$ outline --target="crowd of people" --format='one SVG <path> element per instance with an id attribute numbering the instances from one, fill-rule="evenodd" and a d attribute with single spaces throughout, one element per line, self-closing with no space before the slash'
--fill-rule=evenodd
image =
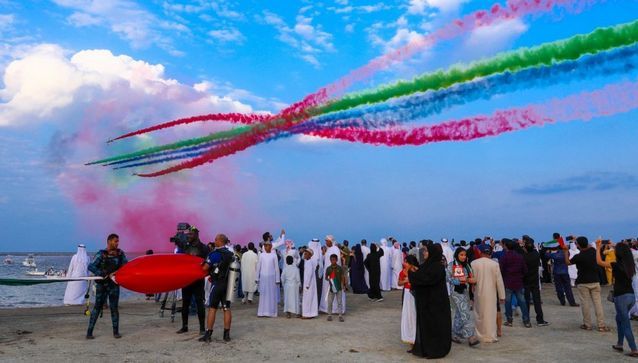
<path id="1" fill-rule="evenodd" d="M 253 304 L 258 295 L 256 316 L 276 318 L 281 304 L 287 318 L 314 319 L 324 312 L 328 322 L 336 315 L 339 322 L 345 322 L 346 292 L 367 295 L 371 303 L 383 301 L 382 291 L 403 290 L 401 313 L 401 340 L 412 345 L 409 352 L 420 357 L 439 358 L 447 356 L 453 343 L 467 342 L 471 348 L 481 343 L 495 343 L 503 333 L 503 326 L 514 326 L 515 311 L 519 310 L 524 328 L 532 328 L 530 307 L 534 308 L 536 324 L 540 328 L 551 324 L 544 319 L 540 290 L 542 282 L 553 282 L 558 300 L 562 306 L 582 308 L 582 330 L 594 330 L 591 311 L 593 306 L 597 332 L 608 332 L 602 305 L 601 285 L 613 284 L 608 300 L 614 303 L 616 312 L 617 340 L 613 350 L 623 351 L 625 339 L 630 349 L 629 356 L 638 357 L 638 352 L 630 323 L 630 319 L 638 319 L 638 307 L 636 303 L 638 243 L 630 238 L 616 243 L 600 238 L 592 245 L 586 237 L 562 236 L 556 232 L 550 241 L 537 243 L 530 237 L 494 239 L 489 237 L 456 243 L 447 240 L 400 243 L 391 236 L 370 244 L 365 240 L 351 247 L 347 239 L 340 243 L 331 235 L 326 236 L 322 245 L 318 238 L 299 248 L 281 232 L 276 241 L 269 232 L 263 234 L 261 242 L 233 246 L 227 236 L 220 234 L 207 246 L 200 241 L 198 229 L 190 227 L 187 232 L 187 241 L 174 252 L 201 256 L 209 276 L 182 289 L 182 327 L 177 333 L 187 332 L 191 300 L 196 306 L 202 342 L 210 342 L 217 310 L 222 308 L 224 317 L 224 340 L 229 342 L 231 321 L 228 275 L 233 260 L 240 264 L 240 279 L 231 295 L 245 304 Z M 119 338 L 117 305 L 120 288 L 108 278 L 97 284 L 96 303 L 91 314 L 87 338 L 92 339 L 93 327 L 107 299 L 110 303 L 114 337 Z M 96 275 L 108 277 L 127 261 L 124 253 L 118 249 L 118 235 L 109 235 L 106 249 L 98 252 L 88 269 Z M 579 303 L 575 300 L 573 286 L 578 293 Z M 206 321 L 204 305 L 209 308 Z"/>

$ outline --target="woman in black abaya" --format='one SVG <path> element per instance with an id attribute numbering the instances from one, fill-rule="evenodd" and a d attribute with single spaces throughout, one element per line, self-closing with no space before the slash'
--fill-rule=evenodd
<path id="1" fill-rule="evenodd" d="M 446 274 L 441 245 L 437 244 L 427 245 L 427 252 L 423 248 L 423 256 L 425 261 L 416 272 L 409 272 L 409 279 L 415 299 L 417 320 L 415 342 L 411 351 L 414 355 L 431 359 L 445 357 L 451 349 L 451 313 L 446 282 Z"/>
<path id="2" fill-rule="evenodd" d="M 375 243 L 373 243 L 370 248 L 371 252 L 367 256 L 364 262 L 365 268 L 367 268 L 369 273 L 369 280 L 370 284 L 368 294 L 369 299 L 374 301 L 378 301 L 383 299 L 380 288 L 380 259 L 384 253 L 382 249 L 378 249 Z"/>
<path id="3" fill-rule="evenodd" d="M 368 287 L 365 280 L 365 269 L 361 247 L 359 244 L 358 244 L 353 247 L 353 255 L 351 258 L 351 264 L 350 273 L 352 292 L 355 294 L 364 294 L 368 293 Z"/>

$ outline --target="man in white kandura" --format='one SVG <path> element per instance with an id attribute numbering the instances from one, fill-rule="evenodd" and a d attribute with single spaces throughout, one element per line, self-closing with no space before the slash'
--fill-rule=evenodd
<path id="1" fill-rule="evenodd" d="M 313 249 L 309 248 L 304 251 L 304 269 L 302 289 L 303 292 L 302 297 L 302 318 L 307 319 L 318 316 L 318 303 L 317 288 L 316 275 L 319 259 L 318 255 L 314 255 Z"/>
<path id="2" fill-rule="evenodd" d="M 361 243 L 361 250 L 363 258 L 363 261 L 365 261 L 367 256 L 370 252 L 370 248 L 367 245 L 367 241 L 366 239 L 362 239 L 360 245 Z M 369 273 L 367 268 L 364 268 L 364 277 L 366 284 L 366 286 L 370 287 L 369 277 Z"/>
<path id="3" fill-rule="evenodd" d="M 445 257 L 446 261 L 448 264 L 453 261 L 454 252 L 447 239 L 442 237 L 441 241 L 441 245 L 444 257 Z"/>
<path id="4" fill-rule="evenodd" d="M 242 255 L 240 264 L 241 268 L 241 279 L 244 296 L 242 300 L 242 304 L 248 303 L 252 305 L 254 292 L 257 290 L 256 277 L 256 269 L 258 260 L 258 256 L 255 251 L 255 247 L 253 242 L 248 243 L 248 250 Z"/>
<path id="5" fill-rule="evenodd" d="M 66 276 L 68 278 L 88 277 L 88 266 L 90 262 L 89 256 L 87 254 L 85 246 L 86 245 L 80 244 L 75 255 L 72 257 Z M 88 281 L 73 281 L 67 283 L 67 285 L 63 301 L 65 305 L 83 305 L 88 286 Z"/>
<path id="6" fill-rule="evenodd" d="M 400 248 L 399 242 L 395 242 L 393 246 L 392 263 L 392 289 L 399 289 L 400 287 L 398 284 L 400 272 L 403 270 L 403 254 Z"/>
<path id="7" fill-rule="evenodd" d="M 328 235 L 325 240 L 327 249 L 323 259 L 323 268 L 321 272 L 321 277 L 325 276 L 325 271 L 327 267 L 331 265 L 330 256 L 334 254 L 340 257 L 340 250 L 335 244 L 335 240 L 332 235 Z M 326 313 L 328 312 L 327 307 L 328 306 L 327 301 L 328 294 L 330 287 L 328 283 L 324 282 L 322 285 L 322 292 L 320 301 L 319 306 L 319 311 Z M 345 313 L 346 301 L 345 294 L 341 294 L 342 298 L 342 314 Z M 333 302 L 333 314 L 338 314 L 338 304 Z M 338 258 L 337 264 L 341 266 L 341 259 Z"/>
<path id="8" fill-rule="evenodd" d="M 391 267 L 391 255 L 392 251 L 387 245 L 387 241 L 384 237 L 380 241 L 381 248 L 383 251 L 383 255 L 380 259 L 380 289 L 383 291 L 391 291 L 391 274 L 392 276 Z"/>
<path id="9" fill-rule="evenodd" d="M 280 273 L 277 256 L 273 250 L 273 246 L 271 240 L 264 240 L 263 245 L 264 250 L 259 256 L 256 271 L 256 283 L 260 292 L 257 317 L 277 317 L 278 311 L 278 298 L 280 278 Z"/>

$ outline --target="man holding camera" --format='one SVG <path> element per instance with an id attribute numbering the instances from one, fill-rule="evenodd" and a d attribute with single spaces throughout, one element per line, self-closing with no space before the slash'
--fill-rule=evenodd
<path id="1" fill-rule="evenodd" d="M 176 332 L 180 334 L 188 332 L 188 318 L 192 298 L 195 297 L 200 328 L 200 334 L 204 335 L 205 331 L 204 289 L 204 279 L 196 281 L 182 289 L 182 308 L 181 312 L 182 318 L 182 328 Z M 197 256 L 206 259 L 210 250 L 199 240 L 199 230 L 184 223 L 178 224 L 178 233 L 170 240 L 178 246 L 178 253 L 182 253 Z"/>
<path id="2" fill-rule="evenodd" d="M 207 342 L 211 342 L 213 330 L 217 309 L 221 307 L 224 313 L 224 327 L 223 340 L 227 342 L 231 340 L 229 334 L 232 317 L 230 309 L 230 301 L 227 300 L 227 293 L 229 269 L 231 264 L 235 258 L 233 253 L 226 246 L 228 242 L 228 237 L 223 234 L 218 234 L 215 238 L 215 248 L 208 256 L 202 268 L 208 272 L 210 281 L 212 285 L 209 298 L 209 306 L 207 324 L 207 329 L 204 335 L 198 341 Z"/>

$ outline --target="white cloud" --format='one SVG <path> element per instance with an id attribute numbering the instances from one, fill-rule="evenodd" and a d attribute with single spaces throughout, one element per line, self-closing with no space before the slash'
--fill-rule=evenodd
<path id="1" fill-rule="evenodd" d="M 208 34 L 209 35 L 216 40 L 223 43 L 234 43 L 241 44 L 245 41 L 245 37 L 240 31 L 235 28 L 229 28 L 227 29 L 222 29 L 209 31 Z"/>
<path id="2" fill-rule="evenodd" d="M 311 135 L 301 134 L 302 135 L 297 135 L 295 138 L 296 141 L 303 144 L 309 144 L 313 145 L 322 144 L 328 144 L 333 143 L 337 141 L 336 139 L 325 138 Z"/>
<path id="3" fill-rule="evenodd" d="M 410 0 L 408 7 L 408 13 L 414 15 L 424 15 L 428 9 L 433 8 L 438 9 L 440 12 L 447 13 L 458 10 L 460 6 L 469 0 Z"/>
<path id="4" fill-rule="evenodd" d="M 11 14 L 0 14 L 0 31 L 4 31 L 12 28 L 15 22 L 15 15 Z"/>
<path id="5" fill-rule="evenodd" d="M 325 51 L 331 52 L 335 50 L 332 40 L 332 34 L 323 31 L 321 26 L 316 26 L 312 24 L 313 18 L 302 15 L 297 15 L 295 25 L 291 27 L 280 17 L 277 14 L 264 10 L 261 16 L 257 16 L 256 19 L 265 24 L 273 26 L 278 32 L 277 39 L 301 52 L 297 56 L 316 67 L 320 67 L 320 62 L 315 55 Z"/>
<path id="6" fill-rule="evenodd" d="M 347 24 L 344 29 L 345 32 L 350 33 L 354 32 L 355 24 Z"/>
<path id="7" fill-rule="evenodd" d="M 167 32 L 189 32 L 187 28 L 182 24 L 160 20 L 156 16 L 140 7 L 135 3 L 128 0 L 53 0 L 57 5 L 74 11 L 66 20 L 75 27 L 95 26 L 97 25 L 106 27 L 125 40 L 134 48 L 143 48 L 156 45 L 174 55 L 182 54 L 175 50 Z"/>
<path id="8" fill-rule="evenodd" d="M 84 50 L 71 55 L 57 45 L 44 44 L 35 47 L 7 65 L 3 75 L 4 88 L 0 90 L 0 126 L 20 126 L 45 122 L 62 123 L 80 119 L 89 106 L 104 101 L 113 102 L 116 108 L 130 109 L 121 123 L 137 124 L 151 120 L 166 119 L 177 115 L 216 112 L 253 112 L 252 107 L 229 96 L 208 93 L 210 87 L 203 84 L 190 86 L 166 77 L 162 64 L 152 64 L 123 55 L 116 56 L 107 50 Z"/>
<path id="9" fill-rule="evenodd" d="M 353 6 L 349 5 L 342 7 L 336 8 L 338 7 L 330 7 L 327 9 L 339 14 L 346 14 L 358 12 L 359 13 L 370 13 L 377 12 L 383 10 L 389 9 L 391 7 L 382 3 L 378 3 L 373 5 L 367 5 Z"/>
<path id="10" fill-rule="evenodd" d="M 487 55 L 505 48 L 510 45 L 512 41 L 523 33 L 527 31 L 528 27 L 521 19 L 517 18 L 495 23 L 489 26 L 480 27 L 471 32 L 465 41 L 464 46 L 467 56 L 475 57 Z"/>

